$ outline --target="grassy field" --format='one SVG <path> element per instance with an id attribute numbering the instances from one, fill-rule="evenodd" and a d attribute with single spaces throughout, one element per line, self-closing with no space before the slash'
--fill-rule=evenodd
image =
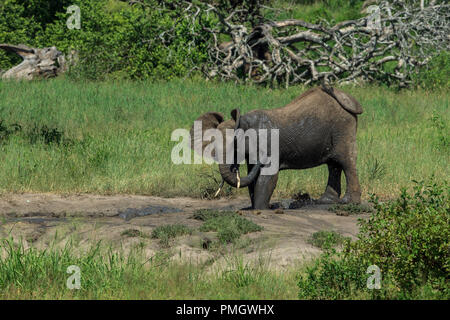
<path id="1" fill-rule="evenodd" d="M 14 192 L 97 193 L 101 194 L 122 193 L 144 194 L 168 197 L 183 196 L 200 197 L 217 187 L 211 176 L 219 177 L 216 165 L 176 165 L 171 162 L 170 153 L 176 143 L 170 140 L 172 131 L 178 128 L 189 128 L 197 117 L 206 111 L 220 111 L 228 117 L 230 110 L 237 107 L 243 112 L 258 108 L 272 108 L 282 106 L 303 92 L 306 88 L 294 87 L 287 90 L 210 83 L 201 81 L 176 81 L 156 83 L 138 82 L 113 82 L 105 83 L 71 82 L 66 79 L 37 82 L 0 82 L 0 193 Z M 358 170 L 364 198 L 373 193 L 389 198 L 403 186 L 409 186 L 412 179 L 420 179 L 435 175 L 439 182 L 449 177 L 449 117 L 449 92 L 406 91 L 396 92 L 382 87 L 344 88 L 360 101 L 365 111 L 359 118 L 358 145 Z M 282 172 L 275 193 L 275 197 L 286 197 L 301 190 L 317 197 L 325 187 L 327 174 L 326 166 L 308 170 Z M 246 190 L 239 190 L 239 194 L 246 194 Z"/>
<path id="2" fill-rule="evenodd" d="M 62 251 L 51 248 L 43 252 L 32 248 L 26 249 L 7 240 L 1 240 L 0 253 L 7 255 L 0 263 L 0 299 L 120 299 L 229 299 L 245 300 L 249 299 L 288 300 L 298 299 L 300 290 L 297 284 L 301 275 L 306 276 L 313 262 L 309 262 L 298 265 L 293 265 L 287 270 L 275 270 L 267 268 L 268 258 L 262 257 L 256 262 L 247 262 L 238 254 L 229 254 L 222 266 L 211 269 L 208 263 L 200 264 L 193 262 L 173 262 L 164 251 L 148 259 L 138 248 L 128 255 L 110 250 L 105 246 L 93 246 L 91 250 L 82 254 L 74 254 L 77 250 L 69 244 Z M 402 297 L 408 299 L 447 299 L 448 295 L 441 291 L 434 290 L 429 286 L 425 286 L 413 295 Z M 67 273 L 67 268 L 72 265 L 78 266 L 80 270 L 80 289 L 69 289 L 66 284 L 72 273 Z M 344 293 L 339 299 L 377 299 L 377 293 L 370 290 L 356 290 L 349 295 Z M 387 293 L 385 299 L 403 299 L 396 287 L 388 284 Z M 300 299 L 316 299 L 316 297 L 303 295 Z M 325 281 L 318 279 L 324 287 L 330 284 Z M 331 295 L 325 299 L 333 299 Z M 340 288 L 334 288 L 338 293 Z"/>
<path id="3" fill-rule="evenodd" d="M 165 251 L 150 257 L 145 256 L 142 250 L 137 249 L 127 254 L 112 251 L 106 246 L 98 244 L 93 246 L 91 250 L 82 254 L 76 254 L 77 248 L 71 244 L 62 249 L 50 248 L 46 251 L 27 249 L 8 240 L 2 240 L 0 247 L 0 254 L 7 257 L 0 261 L 0 299 L 194 299 L 296 299 L 298 290 L 296 283 L 297 271 L 281 272 L 270 271 L 266 268 L 263 257 L 259 264 L 246 262 L 238 255 L 230 255 L 222 267 L 211 270 L 208 263 L 201 264 L 186 262 L 180 263 L 171 261 Z M 67 287 L 67 279 L 71 276 L 65 271 L 69 265 L 79 266 L 81 273 L 81 290 L 72 290 Z"/>

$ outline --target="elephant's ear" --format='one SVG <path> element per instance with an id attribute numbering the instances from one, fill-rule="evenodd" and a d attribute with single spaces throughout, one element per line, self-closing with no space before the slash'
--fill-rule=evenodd
<path id="1" fill-rule="evenodd" d="M 195 125 L 192 126 L 190 131 L 191 141 L 191 148 L 194 149 L 195 143 L 200 143 L 202 147 L 202 153 L 205 148 L 211 141 L 204 142 L 202 138 L 205 131 L 209 129 L 214 129 L 218 127 L 224 120 L 224 116 L 220 113 L 216 112 L 208 112 L 199 117 L 194 121 L 200 121 L 202 126 L 202 135 L 195 135 L 194 130 Z"/>
<path id="2" fill-rule="evenodd" d="M 236 131 L 239 127 L 240 121 L 240 110 L 238 109 L 234 109 L 231 112 L 231 116 L 232 118 L 235 122 L 235 128 L 234 128 Z"/>

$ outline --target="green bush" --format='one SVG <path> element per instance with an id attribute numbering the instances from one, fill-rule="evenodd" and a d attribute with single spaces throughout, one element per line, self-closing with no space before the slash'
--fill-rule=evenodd
<path id="1" fill-rule="evenodd" d="M 358 292 L 364 289 L 366 283 L 365 276 L 365 265 L 355 257 L 350 256 L 341 257 L 342 254 L 338 254 L 333 248 L 325 251 L 318 259 L 314 260 L 314 264 L 310 267 L 306 268 L 306 272 L 300 276 L 298 282 L 299 290 L 298 299 L 347 299 L 358 297 Z"/>
<path id="2" fill-rule="evenodd" d="M 413 195 L 408 194 L 404 189 L 399 197 L 395 202 L 383 204 L 374 198 L 376 213 L 367 221 L 362 221 L 359 240 L 354 243 L 353 250 L 363 257 L 367 257 L 372 263 L 383 267 L 384 272 L 391 274 L 401 288 L 410 289 L 423 284 L 431 279 L 445 280 L 450 273 L 450 257 L 449 253 L 450 239 L 450 224 L 449 189 L 447 184 L 439 185 L 432 183 L 416 182 Z"/>
<path id="3" fill-rule="evenodd" d="M 206 58 L 205 43 L 198 43 L 193 46 L 187 44 L 191 41 L 186 23 L 177 23 L 173 12 L 152 10 L 152 0 L 147 1 L 150 7 L 130 6 L 123 2 L 115 0 L 78 0 L 57 2 L 51 10 L 47 10 L 53 1 L 39 0 L 30 1 L 12 0 L 0 5 L 0 43 L 23 44 L 36 47 L 55 46 L 66 54 L 74 50 L 78 53 L 78 65 L 71 69 L 69 75 L 74 78 L 103 79 L 113 78 L 150 79 L 162 78 L 167 79 L 184 75 Z M 81 19 L 81 29 L 68 29 L 66 23 L 71 13 L 66 12 L 68 5 L 76 5 L 80 7 Z M 20 61 L 18 56 L 0 52 L 0 69 L 6 70 Z M 176 37 L 163 42 L 159 36 L 162 30 L 175 29 Z"/>
<path id="4" fill-rule="evenodd" d="M 382 203 L 374 196 L 372 200 L 376 210 L 369 219 L 360 221 L 361 227 L 357 242 L 347 242 L 341 252 L 331 249 L 327 250 L 299 280 L 299 298 L 336 298 L 340 299 L 360 297 L 405 298 L 450 298 L 449 283 L 450 266 L 449 189 L 447 183 L 442 184 L 417 182 L 412 195 L 403 190 L 399 198 L 393 202 Z M 366 289 L 367 268 L 371 265 L 379 266 L 382 274 L 382 287 L 379 291 Z"/>
<path id="5" fill-rule="evenodd" d="M 65 54 L 76 51 L 78 64 L 68 72 L 72 78 L 101 80 L 122 78 L 135 79 L 163 79 L 167 80 L 188 75 L 193 70 L 197 70 L 207 59 L 206 42 L 211 39 L 203 27 L 210 28 L 215 24 L 213 14 L 202 16 L 202 27 L 196 24 L 192 30 L 185 21 L 179 19 L 179 10 L 153 10 L 159 0 L 143 0 L 144 5 L 137 4 L 132 6 L 123 1 L 115 0 L 9 0 L 0 2 L 0 43 L 23 44 L 35 47 L 55 46 Z M 278 19 L 297 18 L 316 23 L 322 19 L 338 21 L 359 18 L 362 0 L 298 0 L 294 6 L 291 2 L 279 1 L 270 1 L 269 5 L 289 9 L 279 15 Z M 428 88 L 445 88 L 449 86 L 449 53 L 444 52 L 430 62 L 429 66 L 420 70 L 415 79 L 415 84 Z M 65 12 L 70 5 L 78 5 L 81 11 L 81 29 L 69 30 L 66 23 L 71 13 Z M 20 62 L 20 57 L 0 50 L 0 72 L 8 69 Z M 163 31 L 171 30 L 172 37 L 160 37 Z M 273 18 L 274 10 L 266 10 L 265 14 L 268 19 Z M 225 7 L 233 4 L 226 1 L 219 1 Z M 380 81 L 387 84 L 387 79 L 381 76 Z M 387 64 L 387 68 L 395 68 L 393 64 Z M 194 42 L 193 33 L 197 34 Z"/>
<path id="6" fill-rule="evenodd" d="M 421 87 L 427 89 L 448 89 L 450 86 L 450 53 L 447 51 L 442 51 L 440 54 L 431 59 L 431 61 L 424 67 L 419 70 L 417 74 L 414 75 L 413 80 L 417 87 Z"/>

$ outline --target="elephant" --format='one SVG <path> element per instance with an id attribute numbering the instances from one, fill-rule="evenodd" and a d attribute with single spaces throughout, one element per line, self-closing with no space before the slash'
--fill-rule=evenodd
<path id="1" fill-rule="evenodd" d="M 248 176 L 239 177 L 239 163 L 219 162 L 219 170 L 223 180 L 233 187 L 248 187 L 251 203 L 253 209 L 269 209 L 270 200 L 277 183 L 279 171 L 289 169 L 304 169 L 311 168 L 326 164 L 329 172 L 327 185 L 324 193 L 316 202 L 321 203 L 361 203 L 361 190 L 358 178 L 356 165 L 357 155 L 356 135 L 357 129 L 357 116 L 363 112 L 361 105 L 354 97 L 338 89 L 323 85 L 308 90 L 286 105 L 275 109 L 254 110 L 242 115 L 238 108 L 231 111 L 231 119 L 225 121 L 223 115 L 218 112 L 208 112 L 200 116 L 196 121 L 202 121 L 202 131 L 216 128 L 225 135 L 226 129 L 243 130 L 278 129 L 279 139 L 279 153 L 278 166 L 276 172 L 270 175 L 261 175 L 261 170 L 265 165 L 259 162 L 253 164 L 249 163 L 249 147 L 245 147 Z M 341 199 L 341 176 L 343 170 L 346 180 L 346 188 L 345 195 Z M 224 145 L 236 142 L 236 135 L 233 141 L 224 141 Z M 191 142 L 195 142 L 192 136 L 194 125 L 191 130 Z M 202 147 L 204 151 L 206 143 L 202 140 Z"/>

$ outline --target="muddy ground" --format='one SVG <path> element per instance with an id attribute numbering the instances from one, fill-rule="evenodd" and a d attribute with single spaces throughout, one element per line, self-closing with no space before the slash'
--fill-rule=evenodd
<path id="1" fill-rule="evenodd" d="M 19 194 L 0 195 L 0 239 L 11 235 L 16 239 L 22 239 L 26 245 L 46 249 L 51 243 L 63 244 L 69 239 L 73 239 L 80 249 L 88 247 L 101 240 L 114 248 L 127 250 L 136 246 L 142 246 L 150 256 L 161 250 L 170 250 L 174 258 L 202 263 L 209 260 L 217 262 L 218 255 L 217 251 L 203 249 L 204 239 L 214 238 L 214 234 L 195 231 L 192 235 L 179 237 L 171 242 L 170 248 L 162 248 L 158 240 L 149 236 L 155 227 L 167 224 L 183 224 L 197 229 L 203 223 L 192 218 L 193 211 L 200 209 L 234 210 L 264 228 L 261 232 L 252 233 L 244 236 L 237 246 L 230 246 L 224 250 L 235 251 L 249 259 L 267 258 L 271 267 L 282 268 L 290 266 L 320 253 L 320 249 L 309 244 L 308 240 L 313 233 L 322 230 L 334 230 L 345 236 L 355 237 L 358 231 L 357 219 L 366 218 L 368 214 L 345 216 L 339 216 L 329 210 L 327 205 L 306 204 L 296 209 L 289 209 L 290 200 L 274 200 L 272 205 L 283 209 L 258 211 L 242 210 L 250 206 L 249 198 L 205 200 L 186 198 L 165 198 L 130 195 L 102 196 L 90 195 Z"/>

